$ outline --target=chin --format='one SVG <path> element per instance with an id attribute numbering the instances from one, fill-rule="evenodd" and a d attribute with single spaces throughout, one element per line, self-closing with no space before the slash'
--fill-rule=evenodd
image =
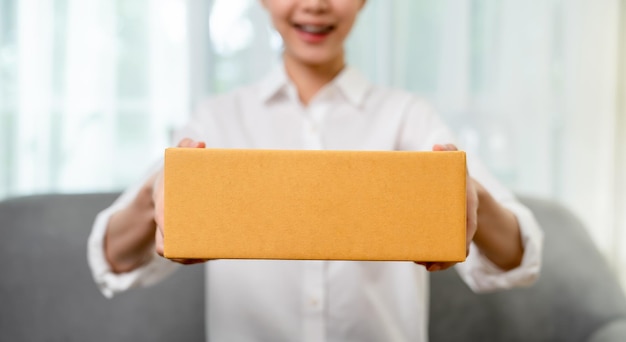
<path id="1" fill-rule="evenodd" d="M 327 58 L 312 58 L 308 57 L 310 58 L 302 59 L 300 60 L 302 64 L 308 65 L 311 66 L 322 66 L 327 65 L 332 63 L 332 60 Z"/>
<path id="2" fill-rule="evenodd" d="M 305 65 L 314 66 L 321 66 L 330 64 L 334 63 L 339 59 L 341 59 L 341 56 L 337 54 L 332 54 L 327 51 L 304 51 L 293 56 L 301 63 Z"/>

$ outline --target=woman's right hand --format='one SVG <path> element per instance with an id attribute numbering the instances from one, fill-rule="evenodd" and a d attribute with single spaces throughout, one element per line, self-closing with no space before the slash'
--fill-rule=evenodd
<path id="1" fill-rule="evenodd" d="M 156 252 L 161 256 L 163 256 L 163 235 L 164 213 L 164 185 L 163 172 L 161 169 L 152 179 L 153 183 L 152 188 L 153 188 L 154 220 L 156 224 L 155 239 L 155 244 Z M 177 147 L 186 148 L 205 148 L 206 144 L 201 141 L 195 141 L 188 138 L 184 138 L 178 143 Z M 182 264 L 194 264 L 208 261 L 204 259 L 169 259 Z"/>

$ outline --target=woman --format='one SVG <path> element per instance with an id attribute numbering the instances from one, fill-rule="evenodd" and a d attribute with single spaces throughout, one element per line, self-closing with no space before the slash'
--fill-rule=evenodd
<path id="1" fill-rule="evenodd" d="M 197 114 L 179 134 L 179 146 L 193 148 L 214 147 L 235 148 L 405 150 L 454 150 L 453 136 L 428 105 L 408 92 L 374 86 L 345 64 L 344 43 L 366 1 L 362 0 L 263 0 L 263 4 L 284 41 L 283 65 L 261 82 L 210 99 L 201 105 Z M 452 263 L 369 262 L 261 260 L 215 260 L 206 262 L 207 277 L 207 339 L 213 341 L 427 341 L 428 272 L 450 268 Z M 457 270 L 474 291 L 487 291 L 532 283 L 539 273 L 542 234 L 531 213 L 489 175 L 477 161 L 469 159 L 467 198 L 467 261 L 457 265 Z M 125 192 L 113 205 L 97 217 L 89 243 L 89 259 L 95 279 L 107 297 L 131 287 L 151 284 L 171 273 L 177 264 L 205 262 L 201 260 L 167 260 L 157 256 L 155 250 L 162 255 L 162 234 L 163 184 L 159 169 L 151 177 Z"/>

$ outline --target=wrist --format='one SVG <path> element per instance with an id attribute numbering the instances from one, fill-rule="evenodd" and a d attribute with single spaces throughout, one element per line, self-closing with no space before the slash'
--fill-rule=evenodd
<path id="1" fill-rule="evenodd" d="M 474 236 L 473 241 L 476 245 L 486 257 L 503 270 L 510 270 L 520 265 L 523 254 L 523 248 L 519 231 L 519 226 L 516 218 L 514 214 L 504 207 L 479 183 L 474 181 L 478 199 L 477 224 L 477 230 Z"/>

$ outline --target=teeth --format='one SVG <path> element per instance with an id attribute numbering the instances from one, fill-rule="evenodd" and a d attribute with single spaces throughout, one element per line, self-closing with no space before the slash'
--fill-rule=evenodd
<path id="1" fill-rule="evenodd" d="M 318 33 L 316 34 L 330 32 L 328 31 L 332 30 L 332 26 L 327 26 L 307 25 L 298 25 L 299 28 L 303 31 L 310 33 Z"/>

